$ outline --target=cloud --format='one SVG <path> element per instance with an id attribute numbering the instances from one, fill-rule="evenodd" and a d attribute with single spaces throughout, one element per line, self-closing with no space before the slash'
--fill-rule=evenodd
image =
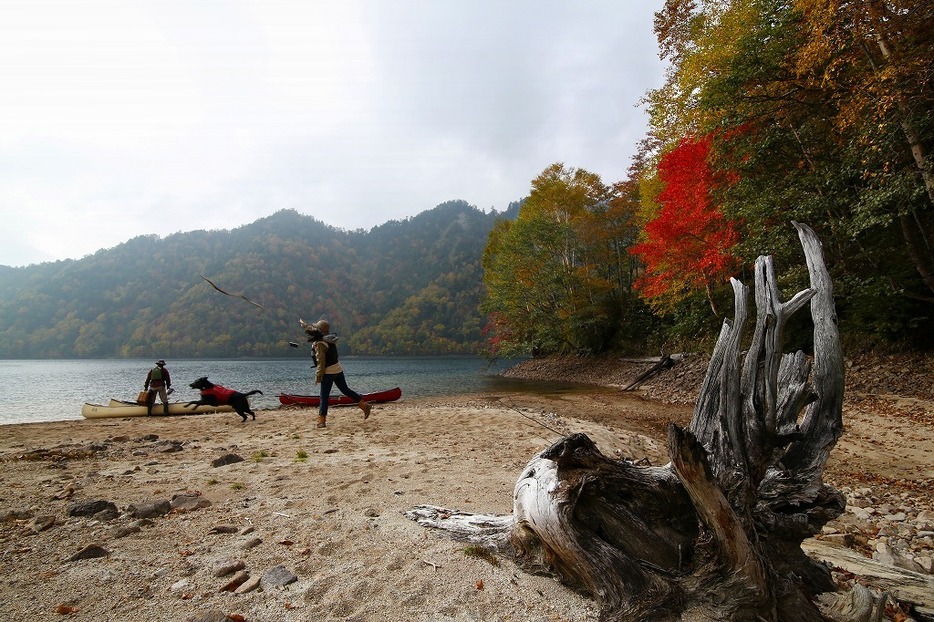
<path id="1" fill-rule="evenodd" d="M 662 3 L 626 3 L 598 0 L 582 5 L 556 1 L 402 0 L 171 2 L 37 0 L 0 7 L 0 73 L 5 87 L 0 99 L 0 216 L 5 222 L 0 264 L 12 265 L 83 256 L 142 234 L 237 227 L 283 208 L 292 208 L 344 229 L 366 228 L 416 214 L 450 199 L 463 199 L 483 209 L 502 209 L 527 194 L 531 180 L 551 163 L 559 161 L 600 174 L 608 184 L 623 177 L 647 122 L 637 103 L 647 89 L 660 85 L 662 72 L 652 31 L 652 14 Z"/>

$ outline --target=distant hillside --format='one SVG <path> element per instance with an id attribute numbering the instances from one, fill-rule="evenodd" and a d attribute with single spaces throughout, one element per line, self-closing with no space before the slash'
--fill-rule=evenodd
<path id="1" fill-rule="evenodd" d="M 298 319 L 314 320 L 325 316 L 341 336 L 342 353 L 412 355 L 477 353 L 481 342 L 480 330 L 486 323 L 478 309 L 482 291 L 481 255 L 494 220 L 517 215 L 517 204 L 503 213 L 486 214 L 462 201 L 452 201 L 403 221 L 392 221 L 368 231 L 342 231 L 288 209 L 234 230 L 179 233 L 165 237 L 143 236 L 85 258 L 17 268 L 0 267 L 0 358 L 221 357 L 265 357 L 285 354 L 289 341 L 302 341 Z M 225 296 L 211 287 L 203 275 L 231 294 L 241 294 L 264 307 L 260 308 L 238 297 Z"/>

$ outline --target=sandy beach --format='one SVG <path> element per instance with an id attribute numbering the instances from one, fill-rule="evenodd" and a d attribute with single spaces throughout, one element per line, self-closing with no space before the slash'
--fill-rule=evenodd
<path id="1" fill-rule="evenodd" d="M 691 405 L 651 399 L 651 385 L 640 394 L 623 394 L 613 387 L 549 395 L 505 393 L 454 398 L 409 400 L 376 406 L 366 422 L 357 408 L 333 409 L 327 430 L 314 429 L 315 410 L 295 408 L 263 411 L 245 424 L 235 414 L 95 420 L 1 426 L 0 443 L 4 488 L 0 496 L 0 557 L 3 569 L 0 608 L 9 620 L 245 620 L 259 622 L 311 620 L 538 621 L 592 621 L 599 615 L 596 604 L 547 577 L 526 575 L 509 560 L 483 558 L 443 533 L 424 528 L 402 514 L 418 504 L 431 504 L 468 512 L 511 514 L 513 485 L 527 460 L 565 434 L 585 431 L 605 454 L 666 463 L 662 445 L 666 423 L 690 421 Z M 929 512 L 934 484 L 934 412 L 926 400 L 864 395 L 847 402 L 847 431 L 828 465 L 828 476 L 859 496 L 860 487 L 875 486 L 881 503 L 887 498 L 913 500 L 916 513 Z M 887 413 L 885 430 L 877 430 L 879 412 Z"/>

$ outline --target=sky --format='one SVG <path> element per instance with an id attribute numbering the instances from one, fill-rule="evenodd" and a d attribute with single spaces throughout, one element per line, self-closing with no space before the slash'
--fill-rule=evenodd
<path id="1" fill-rule="evenodd" d="M 142 235 L 237 228 L 283 209 L 293 209 L 337 228 L 367 230 L 391 220 L 403 220 L 450 200 L 463 200 L 489 213 L 527 196 L 533 179 L 554 162 L 596 173 L 608 184 L 622 180 L 648 124 L 641 97 L 662 84 L 664 70 L 651 26 L 663 0 L 222 0 L 4 0 L 0 12 L 0 265 L 17 266 L 86 256 Z"/>

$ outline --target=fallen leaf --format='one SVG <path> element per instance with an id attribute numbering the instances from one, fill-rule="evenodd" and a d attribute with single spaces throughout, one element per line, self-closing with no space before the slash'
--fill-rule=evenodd
<path id="1" fill-rule="evenodd" d="M 483 590 L 484 588 L 484 584 L 482 579 L 481 579 L 476 582 L 476 589 L 479 590 Z"/>

